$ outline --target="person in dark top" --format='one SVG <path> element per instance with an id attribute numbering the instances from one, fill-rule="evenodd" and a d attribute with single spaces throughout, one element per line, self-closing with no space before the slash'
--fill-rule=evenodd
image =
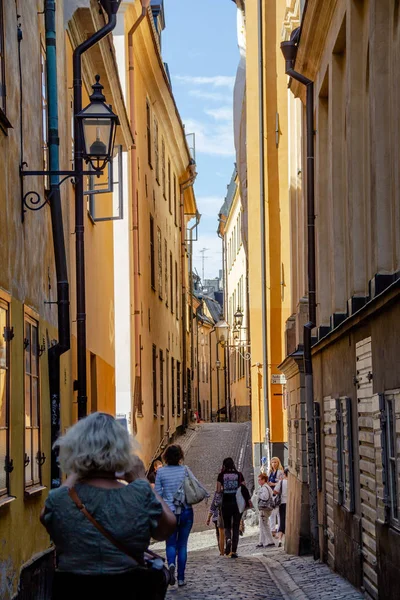
<path id="1" fill-rule="evenodd" d="M 222 493 L 222 515 L 224 524 L 226 545 L 225 548 L 225 554 L 231 556 L 231 558 L 237 558 L 237 549 L 239 538 L 239 534 L 241 515 L 236 500 L 236 494 L 239 488 L 244 482 L 244 478 L 241 472 L 237 471 L 233 459 L 229 457 L 224 459 L 222 469 L 217 479 L 217 493 Z"/>

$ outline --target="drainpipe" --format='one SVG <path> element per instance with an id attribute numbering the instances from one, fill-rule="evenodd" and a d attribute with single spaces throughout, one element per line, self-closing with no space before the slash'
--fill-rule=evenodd
<path id="1" fill-rule="evenodd" d="M 187 358 L 186 319 L 187 309 L 186 305 L 187 301 L 186 275 L 185 270 L 185 256 L 186 252 L 185 231 L 184 194 L 185 191 L 194 185 L 197 174 L 194 170 L 195 166 L 193 159 L 191 159 L 188 168 L 193 174 L 185 181 L 180 184 L 180 209 L 181 231 L 181 267 L 182 289 L 182 370 L 183 374 L 182 378 L 183 400 L 184 405 L 183 416 L 183 427 L 186 428 L 188 419 L 187 410 L 187 376 L 186 372 L 187 368 Z"/>
<path id="2" fill-rule="evenodd" d="M 217 234 L 222 241 L 222 259 L 223 271 L 224 293 L 224 303 L 223 312 L 228 323 L 228 297 L 229 293 L 228 288 L 228 279 L 227 260 L 225 238 L 218 230 Z M 225 367 L 224 374 L 225 396 L 226 400 L 227 418 L 229 423 L 231 420 L 231 413 L 230 390 L 230 371 L 229 348 L 225 346 L 224 353 Z"/>
<path id="3" fill-rule="evenodd" d="M 210 421 L 213 422 L 212 411 L 213 390 L 212 381 L 212 375 L 213 371 L 212 366 L 212 348 L 211 343 L 212 339 L 211 336 L 213 329 L 211 329 L 209 335 L 209 370 L 210 378 L 209 382 L 210 388 Z"/>
<path id="4" fill-rule="evenodd" d="M 60 422 L 60 356 L 70 349 L 70 331 L 69 288 L 61 199 L 58 176 L 54 175 L 50 177 L 50 189 L 51 199 L 50 206 L 57 284 L 58 334 L 58 343 L 48 349 L 49 387 L 51 410 L 51 448 L 59 435 L 61 427 Z M 49 163 L 49 170 L 54 171 L 60 171 L 59 158 L 58 103 L 57 82 L 56 24 L 56 9 L 55 0 L 45 0 L 44 8 L 45 18 L 46 58 L 46 72 L 48 96 L 47 101 L 47 108 Z M 51 450 L 51 488 L 59 487 L 61 483 L 60 472 L 56 452 Z"/>
<path id="5" fill-rule="evenodd" d="M 197 371 L 197 407 L 199 418 L 203 415 L 202 414 L 200 400 L 200 372 L 199 349 L 199 313 L 201 309 L 201 304 L 196 310 L 196 326 L 197 330 L 196 333 L 196 343 L 197 365 L 196 364 Z"/>
<path id="6" fill-rule="evenodd" d="M 319 558 L 318 513 L 316 465 L 316 455 L 314 409 L 313 373 L 311 349 L 312 345 L 312 331 L 316 324 L 316 280 L 315 257 L 315 221 L 314 198 L 314 85 L 311 80 L 294 70 L 294 65 L 297 53 L 299 37 L 299 30 L 297 29 L 292 32 L 290 41 L 282 42 L 281 49 L 285 59 L 285 73 L 306 86 L 307 143 L 307 226 L 308 234 L 307 238 L 308 262 L 308 289 L 309 321 L 304 327 L 304 358 L 307 420 L 307 446 L 310 512 L 311 539 L 315 559 Z"/>
<path id="7" fill-rule="evenodd" d="M 190 328 L 191 342 L 191 368 L 192 374 L 194 371 L 194 340 L 193 317 L 193 229 L 197 228 L 198 224 L 200 223 L 201 215 L 197 212 L 195 216 L 196 220 L 195 224 L 187 230 L 190 232 L 190 239 L 189 262 L 189 274 L 191 306 Z M 191 394 L 191 398 L 193 398 L 193 394 Z"/>
<path id="8" fill-rule="evenodd" d="M 267 330 L 267 312 L 266 275 L 265 219 L 265 177 L 264 154 L 264 140 L 265 136 L 264 115 L 264 72 L 263 49 L 264 34 L 263 27 L 263 0 L 258 0 L 258 45 L 259 67 L 258 71 L 259 81 L 259 158 L 260 180 L 260 233 L 261 255 L 261 273 L 262 295 L 262 331 L 263 363 L 262 367 L 263 373 L 263 396 L 265 427 L 265 443 L 267 455 L 267 462 L 269 465 L 270 457 L 270 428 L 269 409 L 268 386 L 268 353 Z"/>
<path id="9" fill-rule="evenodd" d="M 141 311 L 140 302 L 141 296 L 140 292 L 139 239 L 138 196 L 137 191 L 138 187 L 137 178 L 137 155 L 136 146 L 132 147 L 130 156 L 131 160 L 132 202 L 132 225 L 133 259 L 133 306 L 135 359 L 134 380 L 134 399 L 140 398 L 138 403 L 140 406 L 141 400 L 141 346 L 140 342 L 141 326 L 141 321 L 140 317 Z M 133 34 L 146 16 L 150 0 L 142 0 L 142 13 L 134 24 L 128 34 L 128 57 L 129 105 L 130 123 L 133 136 L 135 136 L 135 105 L 134 92 L 135 88 L 134 75 L 134 65 Z"/>
<path id="10" fill-rule="evenodd" d="M 77 176 L 75 187 L 75 229 L 76 251 L 76 292 L 77 314 L 76 318 L 77 324 L 77 381 L 75 387 L 78 393 L 78 419 L 87 416 L 87 375 L 86 352 L 86 312 L 85 279 L 84 232 L 85 217 L 83 187 L 83 176 Z M 108 17 L 108 23 L 89 38 L 75 48 L 73 55 L 73 79 L 74 101 L 74 116 L 82 110 L 82 55 L 106 36 L 115 28 L 117 21 L 116 17 L 121 0 L 99 0 Z M 74 126 L 74 153 L 75 171 L 82 172 L 83 168 L 83 142 L 75 119 Z"/>

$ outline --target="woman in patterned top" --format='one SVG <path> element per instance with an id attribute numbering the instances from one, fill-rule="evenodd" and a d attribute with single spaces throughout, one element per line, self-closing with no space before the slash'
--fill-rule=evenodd
<path id="1" fill-rule="evenodd" d="M 210 508 L 208 517 L 206 523 L 209 527 L 211 519 L 215 525 L 217 541 L 221 556 L 225 555 L 224 554 L 225 540 L 223 519 L 221 511 L 222 497 L 222 493 L 215 492 Z"/>
<path id="2" fill-rule="evenodd" d="M 217 493 L 223 493 L 222 502 L 222 515 L 224 524 L 226 544 L 225 549 L 225 554 L 231 556 L 231 558 L 238 558 L 237 549 L 239 538 L 239 534 L 241 515 L 236 500 L 236 494 L 239 488 L 244 482 L 244 478 L 241 472 L 237 471 L 233 460 L 231 457 L 224 459 L 222 469 L 217 479 Z"/>

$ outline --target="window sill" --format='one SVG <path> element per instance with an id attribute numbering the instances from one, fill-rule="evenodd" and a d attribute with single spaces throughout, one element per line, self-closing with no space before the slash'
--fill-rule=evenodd
<path id="1" fill-rule="evenodd" d="M 42 491 L 47 490 L 46 486 L 44 486 L 39 484 L 25 489 L 24 492 L 25 497 L 28 498 L 33 497 L 42 493 Z"/>
<path id="2" fill-rule="evenodd" d="M 16 497 L 12 496 L 5 496 L 0 498 L 0 508 L 4 506 L 8 505 L 14 501 L 15 499 L 16 501 Z"/>
<path id="3" fill-rule="evenodd" d="M 7 136 L 8 134 L 7 130 L 11 128 L 13 128 L 2 109 L 0 109 L 0 127 L 4 134 Z"/>

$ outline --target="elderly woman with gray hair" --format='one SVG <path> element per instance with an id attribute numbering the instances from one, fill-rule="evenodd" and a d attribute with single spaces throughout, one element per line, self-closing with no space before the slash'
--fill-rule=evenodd
<path id="1" fill-rule="evenodd" d="M 41 518 L 56 547 L 57 567 L 54 579 L 53 600 L 97 598 L 104 600 L 126 594 L 133 600 L 156 599 L 164 597 L 165 591 L 159 595 L 148 592 L 157 575 L 153 570 L 142 566 L 144 553 L 147 549 L 151 538 L 164 540 L 173 532 L 176 525 L 175 517 L 164 501 L 153 492 L 146 478 L 143 462 L 134 454 L 134 441 L 127 431 L 110 415 L 98 412 L 83 419 L 73 426 L 56 442 L 61 468 L 69 476 L 60 488 L 51 491 L 46 501 Z"/>

